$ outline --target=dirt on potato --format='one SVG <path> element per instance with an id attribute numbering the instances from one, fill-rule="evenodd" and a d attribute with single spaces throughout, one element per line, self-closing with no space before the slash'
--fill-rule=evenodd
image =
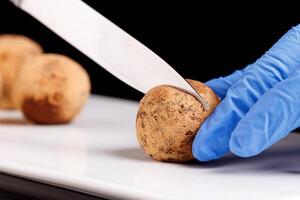
<path id="1" fill-rule="evenodd" d="M 209 110 L 204 110 L 203 105 L 192 95 L 184 91 L 174 87 L 166 85 L 157 86 L 146 93 L 140 103 L 136 121 L 136 129 L 138 142 L 146 154 L 159 161 L 176 162 L 183 162 L 193 160 L 192 149 L 192 144 L 195 136 L 202 123 L 213 111 L 218 104 L 220 100 L 211 89 L 204 84 L 200 82 L 192 80 L 187 80 L 199 94 L 201 94 L 210 106 Z"/>

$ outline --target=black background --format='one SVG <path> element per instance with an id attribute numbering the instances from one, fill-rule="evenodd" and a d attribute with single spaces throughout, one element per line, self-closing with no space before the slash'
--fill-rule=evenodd
<path id="1" fill-rule="evenodd" d="M 285 8 L 282 4 L 275 7 L 274 3 L 267 6 L 248 4 L 221 5 L 215 2 L 210 5 L 198 3 L 168 2 L 162 3 L 158 1 L 139 1 L 139 3 L 132 1 L 106 1 L 86 0 L 86 2 L 130 34 L 150 48 L 177 70 L 183 77 L 195 79 L 204 82 L 212 78 L 228 74 L 237 69 L 242 68 L 254 61 L 259 57 L 290 28 L 299 23 L 299 12 L 293 12 L 292 7 L 297 8 L 296 4 Z M 27 35 L 40 43 L 44 48 L 46 52 L 54 52 L 68 55 L 83 65 L 89 73 L 92 81 L 93 93 L 115 96 L 139 100 L 143 95 L 131 88 L 111 75 L 88 58 L 61 39 L 41 24 L 28 15 L 17 9 L 7 1 L 1 0 L 0 5 L 0 33 L 15 33 Z"/>

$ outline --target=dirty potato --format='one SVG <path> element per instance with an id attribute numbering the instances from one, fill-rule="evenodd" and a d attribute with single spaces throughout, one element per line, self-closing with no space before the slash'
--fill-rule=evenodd
<path id="1" fill-rule="evenodd" d="M 74 119 L 81 110 L 89 96 L 91 87 L 89 76 L 82 66 L 66 56 L 55 54 L 42 54 L 34 58 L 23 67 L 15 89 L 16 96 L 24 116 L 35 123 L 46 124 L 58 124 L 70 122 Z"/>
<path id="2" fill-rule="evenodd" d="M 22 67 L 26 62 L 30 60 L 35 56 L 41 54 L 43 50 L 42 50 L 41 46 L 34 41 L 24 36 L 11 34 L 4 34 L 0 36 L 0 73 L 2 77 L 2 97 L 0 101 L 0 108 L 5 109 L 15 109 L 19 107 L 14 100 L 13 89 L 15 85 L 16 80 L 18 79 L 19 73 Z"/>
<path id="3" fill-rule="evenodd" d="M 219 99 L 211 89 L 202 83 L 194 80 L 187 80 L 205 99 L 210 106 L 210 108 L 205 111 L 203 105 L 192 95 L 184 91 L 174 87 L 166 85 L 162 85 L 149 90 L 140 102 L 139 108 L 136 121 L 136 129 L 138 141 L 144 152 L 157 160 L 161 161 L 178 162 L 183 162 L 193 160 L 192 149 L 192 142 L 199 128 L 204 121 L 213 111 L 219 102 Z"/>

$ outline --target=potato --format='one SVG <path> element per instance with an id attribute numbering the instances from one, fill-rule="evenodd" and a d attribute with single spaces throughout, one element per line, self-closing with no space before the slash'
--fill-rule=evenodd
<path id="1" fill-rule="evenodd" d="M 21 106 L 21 109 L 25 117 L 36 123 L 47 124 L 57 124 L 66 123 L 72 121 L 81 110 L 86 101 L 89 96 L 91 87 L 89 76 L 82 66 L 65 56 L 56 54 L 42 54 L 34 58 L 23 67 L 19 78 L 15 88 L 15 92 L 18 101 Z"/>
<path id="2" fill-rule="evenodd" d="M 210 106 L 208 110 L 204 111 L 202 104 L 192 95 L 172 86 L 164 85 L 158 86 L 147 92 L 140 102 L 139 108 L 136 121 L 136 125 L 137 139 L 144 152 L 159 161 L 178 162 L 183 162 L 193 160 L 192 149 L 192 143 L 199 128 L 204 121 L 213 111 L 218 104 L 220 100 L 210 88 L 200 82 L 192 80 L 187 80 L 205 99 Z"/>
<path id="3" fill-rule="evenodd" d="M 3 81 L 3 93 L 2 97 L 0 101 L 0 108 L 5 109 L 16 109 L 18 106 L 14 100 L 13 91 L 14 86 L 19 74 L 20 70 L 24 64 L 35 56 L 41 54 L 43 50 L 40 45 L 25 36 L 9 34 L 0 35 L 0 72 L 2 76 Z"/>

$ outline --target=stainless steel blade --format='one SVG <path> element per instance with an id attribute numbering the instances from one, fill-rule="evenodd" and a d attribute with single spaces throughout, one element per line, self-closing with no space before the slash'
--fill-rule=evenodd
<path id="1" fill-rule="evenodd" d="M 145 93 L 150 89 L 156 86 L 164 84 L 175 86 L 188 92 L 196 96 L 202 104 L 205 110 L 209 108 L 208 103 L 171 67 L 162 59 L 146 47 L 96 11 L 80 0 L 11 0 L 16 5 L 34 17 L 76 48 L 85 54 L 119 79 L 138 90 Z"/>

